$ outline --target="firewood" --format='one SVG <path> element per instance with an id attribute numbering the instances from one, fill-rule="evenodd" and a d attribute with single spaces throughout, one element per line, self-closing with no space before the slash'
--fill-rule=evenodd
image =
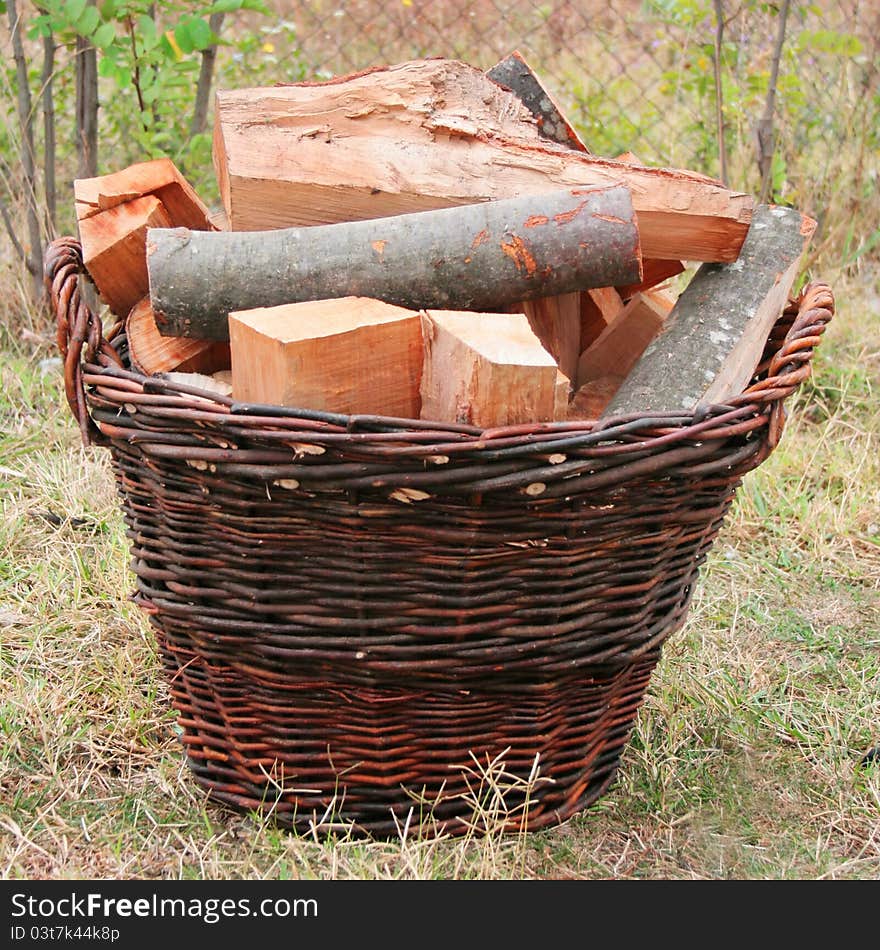
<path id="1" fill-rule="evenodd" d="M 668 314 L 664 309 L 649 298 L 638 293 L 626 305 L 620 313 L 595 341 L 582 353 L 578 363 L 577 380 L 579 387 L 590 380 L 610 376 L 624 379 L 637 362 L 648 345 L 662 328 Z"/>
<path id="2" fill-rule="evenodd" d="M 84 265 L 96 285 L 102 299 L 114 314 L 124 318 L 133 306 L 147 294 L 149 286 L 145 248 L 148 227 L 167 228 L 172 226 L 172 221 L 160 199 L 153 195 L 146 195 L 111 207 L 101 212 L 81 219 L 78 223 Z"/>
<path id="3" fill-rule="evenodd" d="M 642 295 L 658 305 L 668 314 L 674 307 L 677 297 L 667 285 L 661 285 L 643 291 Z"/>
<path id="4" fill-rule="evenodd" d="M 760 360 L 770 331 L 781 314 L 799 267 L 801 257 L 815 230 L 816 222 L 792 209 L 762 205 L 757 208 L 739 260 L 729 265 L 703 265 L 678 300 L 667 321 L 664 332 L 649 346 L 605 412 L 606 416 L 645 411 L 692 411 L 698 404 L 721 404 L 744 391 Z"/>
<path id="5" fill-rule="evenodd" d="M 640 268 L 638 233 L 629 193 L 623 186 L 596 189 L 580 188 L 381 219 L 263 232 L 189 232 L 183 229 L 150 231 L 147 253 L 152 304 L 161 333 L 221 339 L 227 336 L 226 315 L 233 310 L 352 295 L 372 297 L 413 309 L 432 307 L 443 309 L 500 310 L 513 301 L 548 296 L 637 279 Z"/>
<path id="6" fill-rule="evenodd" d="M 541 137 L 586 154 L 590 152 L 562 111 L 518 50 L 516 50 L 485 73 L 490 79 L 514 93 L 536 118 Z M 579 296 L 574 300 L 575 295 L 562 295 L 557 297 L 539 298 L 508 308 L 509 312 L 522 312 L 527 315 L 533 329 L 570 378 L 574 376 L 580 349 L 577 311 L 580 306 Z"/>
<path id="7" fill-rule="evenodd" d="M 606 375 L 589 380 L 579 387 L 568 407 L 567 419 L 599 419 L 623 382 L 621 377 L 613 375 Z"/>
<path id="8" fill-rule="evenodd" d="M 579 352 L 583 351 L 596 340 L 622 311 L 624 307 L 624 302 L 617 290 L 612 287 L 590 289 L 581 293 L 580 302 L 580 335 Z"/>
<path id="9" fill-rule="evenodd" d="M 545 348 L 554 358 L 563 374 L 570 380 L 574 378 L 581 349 L 580 341 L 581 331 L 581 293 L 573 293 L 518 302 L 507 308 L 508 312 L 525 314 L 532 330 Z"/>
<path id="10" fill-rule="evenodd" d="M 747 231 L 753 202 L 748 195 L 730 191 L 713 179 L 687 171 L 642 167 L 586 155 L 540 138 L 533 118 L 518 100 L 476 70 L 444 60 L 416 61 L 324 83 L 218 92 L 215 116 L 214 156 L 222 198 L 233 230 L 272 228 L 376 217 L 520 195 L 544 193 L 555 188 L 623 183 L 631 190 L 638 217 L 644 256 L 668 259 L 735 260 Z"/>
<path id="11" fill-rule="evenodd" d="M 211 230 L 212 226 L 209 220 L 210 212 L 170 159 L 160 158 L 155 160 L 135 164 L 115 173 L 88 179 L 78 179 L 74 181 L 74 193 L 76 214 L 79 221 L 133 200 L 152 194 L 161 201 L 174 225 L 199 230 Z"/>
<path id="12" fill-rule="evenodd" d="M 495 82 L 514 93 L 523 103 L 537 120 L 540 133 L 543 138 L 587 154 L 591 154 L 588 149 L 562 111 L 518 50 L 514 50 L 511 54 L 487 71 L 486 75 Z"/>
<path id="13" fill-rule="evenodd" d="M 232 391 L 231 377 L 228 371 L 221 371 L 208 375 L 198 372 L 173 371 L 162 374 L 162 378 L 169 382 L 199 389 L 222 396 L 232 396 Z"/>
<path id="14" fill-rule="evenodd" d="M 561 371 L 557 369 L 553 419 L 560 421 L 568 418 L 569 402 L 571 397 L 572 387 L 570 378 Z"/>
<path id="15" fill-rule="evenodd" d="M 652 258 L 643 260 L 643 277 L 639 282 L 617 288 L 622 298 L 628 299 L 635 294 L 649 289 L 667 281 L 686 270 L 684 264 L 678 260 L 665 260 Z"/>
<path id="16" fill-rule="evenodd" d="M 132 308 L 126 320 L 126 333 L 129 349 L 129 354 L 133 368 L 146 375 L 176 371 L 194 373 L 211 374 L 230 365 L 229 345 L 224 342 L 164 336 L 160 335 L 150 304 L 149 297 L 145 297 Z"/>
<path id="17" fill-rule="evenodd" d="M 425 354 L 421 385 L 422 419 L 467 423 L 484 428 L 530 422 L 553 420 L 557 412 L 561 386 L 556 363 L 533 333 L 525 315 L 426 310 L 422 316 Z"/>
<path id="18" fill-rule="evenodd" d="M 419 418 L 422 341 L 419 313 L 360 296 L 297 303 L 230 313 L 229 318 L 233 395 L 237 401 L 287 406 L 348 414 L 359 413 L 411 418 Z"/>

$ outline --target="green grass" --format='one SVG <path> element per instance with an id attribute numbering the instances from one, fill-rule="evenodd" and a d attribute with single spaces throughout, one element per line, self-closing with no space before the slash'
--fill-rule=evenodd
<path id="1" fill-rule="evenodd" d="M 875 274 L 863 273 L 836 280 L 840 308 L 815 361 L 816 375 L 791 401 L 789 423 L 778 451 L 747 478 L 703 572 L 686 627 L 667 642 L 615 785 L 595 806 L 559 827 L 526 835 L 469 835 L 461 839 L 364 841 L 338 836 L 297 837 L 210 803 L 188 775 L 147 619 L 127 600 L 133 584 L 124 530 L 106 450 L 84 449 L 65 403 L 51 342 L 5 340 L 0 359 L 0 869 L 2 877 L 289 878 L 876 878 L 880 870 L 880 766 L 859 766 L 862 755 L 880 742 L 880 364 Z M 503 775 L 494 767 L 475 777 L 491 790 L 504 792 Z M 477 820 L 489 818 L 486 805 L 474 805 Z"/>

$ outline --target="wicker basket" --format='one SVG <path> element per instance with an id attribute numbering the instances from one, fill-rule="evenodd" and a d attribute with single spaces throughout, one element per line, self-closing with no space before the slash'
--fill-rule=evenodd
<path id="1" fill-rule="evenodd" d="M 47 279 L 57 313 L 68 400 L 86 440 L 110 449 L 130 540 L 139 603 L 151 616 L 192 772 L 213 798 L 241 809 L 271 812 L 281 823 L 303 831 L 328 818 L 373 835 L 393 834 L 407 820 L 435 832 L 463 832 L 473 812 L 467 768 L 505 751 L 506 775 L 512 776 L 507 827 L 536 829 L 563 821 L 598 798 L 610 786 L 665 639 L 683 624 L 698 572 L 744 474 L 768 457 L 783 429 L 783 401 L 810 373 L 810 359 L 834 308 L 829 287 L 813 283 L 776 324 L 754 383 L 740 397 L 693 415 L 647 414 L 597 422 L 546 423 L 483 431 L 466 426 L 248 405 L 128 370 L 124 334 L 118 325 L 106 335 L 80 298 L 81 253 L 76 241 L 61 238 L 47 249 Z M 537 757 L 546 784 L 518 803 Z"/>

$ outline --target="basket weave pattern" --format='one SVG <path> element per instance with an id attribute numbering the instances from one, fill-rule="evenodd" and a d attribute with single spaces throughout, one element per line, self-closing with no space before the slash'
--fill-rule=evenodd
<path id="1" fill-rule="evenodd" d="M 129 370 L 121 327 L 106 333 L 80 299 L 81 249 L 72 239 L 59 239 L 47 252 L 47 281 L 57 313 L 68 400 L 86 441 L 109 447 L 131 544 L 139 604 L 150 613 L 193 774 L 218 799 L 239 808 L 270 811 L 282 823 L 303 831 L 327 813 L 362 833 L 391 834 L 410 810 L 437 830 L 463 832 L 467 819 L 465 766 L 504 751 L 508 773 L 528 777 L 536 756 L 548 782 L 509 826 L 533 829 L 560 822 L 593 802 L 612 782 L 663 643 L 684 621 L 698 572 L 744 474 L 762 462 L 777 444 L 784 422 L 783 400 L 810 374 L 810 358 L 834 310 L 827 285 L 811 284 L 775 325 L 753 385 L 734 401 L 694 414 L 657 414 L 479 430 L 468 426 L 253 406 Z"/>

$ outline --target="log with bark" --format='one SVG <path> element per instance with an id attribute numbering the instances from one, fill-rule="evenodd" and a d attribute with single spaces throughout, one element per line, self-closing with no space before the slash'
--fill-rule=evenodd
<path id="1" fill-rule="evenodd" d="M 721 404 L 742 392 L 751 379 L 762 356 L 767 337 L 787 301 L 803 252 L 816 228 L 816 222 L 793 209 L 761 205 L 756 210 L 748 236 L 738 261 L 725 265 L 703 265 L 677 301 L 662 332 L 647 349 L 605 411 L 606 416 L 648 411 L 690 411 L 700 404 Z"/>
<path id="2" fill-rule="evenodd" d="M 149 232 L 147 253 L 151 300 L 160 331 L 165 334 L 221 339 L 228 337 L 227 314 L 231 311 L 343 296 L 364 296 L 411 308 L 498 310 L 512 302 L 636 280 L 640 272 L 639 236 L 628 190 L 620 185 L 600 188 L 576 188 L 545 194 L 372 220 L 263 232 L 191 232 L 184 229 L 156 229 Z"/>
<path id="3" fill-rule="evenodd" d="M 630 189 L 639 219 L 643 255 L 665 259 L 735 261 L 751 218 L 752 198 L 726 189 L 717 181 L 692 172 L 638 166 L 589 156 L 541 139 L 534 118 L 522 103 L 478 71 L 444 59 L 412 62 L 322 83 L 218 92 L 215 116 L 214 160 L 223 201 L 233 230 L 283 227 L 376 217 L 578 186 L 624 184 Z"/>

